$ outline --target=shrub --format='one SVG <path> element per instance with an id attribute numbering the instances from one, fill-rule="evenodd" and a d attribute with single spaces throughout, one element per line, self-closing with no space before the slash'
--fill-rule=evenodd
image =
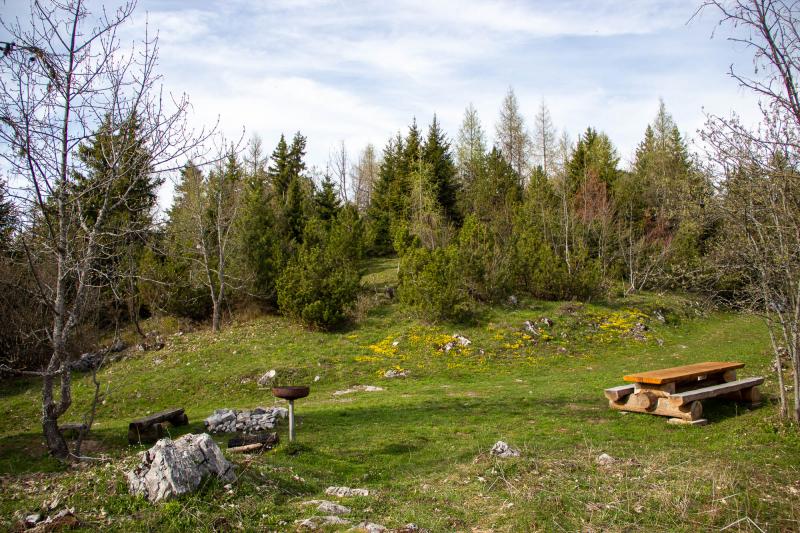
<path id="1" fill-rule="evenodd" d="M 469 297 L 460 272 L 458 257 L 458 249 L 454 246 L 429 250 L 419 247 L 409 247 L 401 257 L 399 273 L 398 299 L 411 308 L 420 318 L 430 321 L 448 320 L 461 321 L 468 319 L 472 313 L 472 303 Z"/>
<path id="2" fill-rule="evenodd" d="M 355 301 L 359 290 L 359 273 L 353 265 L 352 252 L 348 247 L 353 244 L 346 239 L 338 238 L 342 235 L 333 224 L 328 230 L 323 222 L 312 219 L 307 226 L 304 241 L 296 257 L 291 260 L 277 281 L 278 303 L 281 312 L 302 322 L 311 327 L 322 329 L 330 329 L 344 321 L 348 307 Z"/>

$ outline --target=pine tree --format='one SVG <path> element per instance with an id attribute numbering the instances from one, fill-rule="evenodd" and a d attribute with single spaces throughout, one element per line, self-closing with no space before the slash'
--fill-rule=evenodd
<path id="1" fill-rule="evenodd" d="M 528 173 L 531 142 L 524 120 L 521 114 L 516 96 L 512 88 L 510 88 L 501 106 L 499 121 L 496 127 L 496 143 L 500 149 L 503 156 L 517 175 L 520 184 L 524 184 Z"/>
<path id="2" fill-rule="evenodd" d="M 457 206 L 457 195 L 458 191 L 455 166 L 450 149 L 450 144 L 439 124 L 435 114 L 429 128 L 427 137 L 421 149 L 422 159 L 431 169 L 431 184 L 435 198 L 446 220 L 452 223 L 458 224 L 462 218 Z"/>

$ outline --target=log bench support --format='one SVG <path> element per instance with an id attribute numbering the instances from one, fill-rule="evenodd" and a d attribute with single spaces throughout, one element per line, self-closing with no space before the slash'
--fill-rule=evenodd
<path id="1" fill-rule="evenodd" d="M 129 444 L 138 444 L 154 442 L 167 435 L 167 430 L 169 425 L 176 426 L 188 425 L 188 418 L 182 408 L 170 409 L 137 419 L 133 421 L 129 424 L 128 437 Z"/>
<path id="2" fill-rule="evenodd" d="M 702 383 L 714 383 L 704 387 L 680 391 L 674 382 L 658 385 L 638 383 L 605 389 L 605 395 L 609 400 L 610 407 L 617 410 L 651 414 L 670 417 L 672 423 L 690 423 L 694 425 L 702 425 L 706 420 L 701 418 L 703 410 L 701 400 L 716 397 L 723 397 L 753 404 L 761 400 L 757 386 L 763 383 L 764 377 L 757 377 L 735 380 L 735 372 L 726 372 L 724 376 L 702 376 L 697 379 Z"/>

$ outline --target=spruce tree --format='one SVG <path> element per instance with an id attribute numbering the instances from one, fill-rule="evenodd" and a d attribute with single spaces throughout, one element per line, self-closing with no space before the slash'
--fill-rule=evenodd
<path id="1" fill-rule="evenodd" d="M 446 220 L 452 223 L 460 224 L 461 216 L 457 206 L 457 200 L 458 188 L 456 180 L 456 169 L 450 149 L 450 144 L 439 125 L 436 115 L 434 115 L 425 142 L 421 148 L 422 160 L 429 166 L 431 174 L 430 178 L 434 196 Z"/>
<path id="2" fill-rule="evenodd" d="M 268 168 L 267 174 L 271 185 L 278 197 L 285 197 L 288 190 L 291 179 L 291 172 L 289 160 L 289 150 L 284 136 L 282 133 L 278 144 L 271 156 L 271 162 Z"/>
<path id="3" fill-rule="evenodd" d="M 341 208 L 341 203 L 338 195 L 336 191 L 336 185 L 329 173 L 326 173 L 320 187 L 315 193 L 314 198 L 315 214 L 321 220 L 327 222 L 334 220 Z"/>

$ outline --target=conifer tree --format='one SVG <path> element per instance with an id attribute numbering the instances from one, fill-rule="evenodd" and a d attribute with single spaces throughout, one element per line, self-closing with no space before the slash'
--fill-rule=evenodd
<path id="1" fill-rule="evenodd" d="M 546 105 L 544 100 L 542 100 L 534 122 L 533 151 L 536 163 L 541 168 L 544 175 L 548 177 L 552 176 L 554 169 L 556 155 L 557 142 L 556 138 L 557 134 L 551 118 L 550 112 Z"/>
<path id="2" fill-rule="evenodd" d="M 500 115 L 496 130 L 496 143 L 500 149 L 503 156 L 517 175 L 520 184 L 524 184 L 528 174 L 531 144 L 530 137 L 523 117 L 519 109 L 519 105 L 514 90 L 510 87 L 501 105 Z"/>
<path id="3" fill-rule="evenodd" d="M 271 156 L 271 162 L 268 168 L 268 176 L 270 183 L 276 194 L 280 197 L 285 197 L 288 190 L 291 179 L 291 170 L 289 160 L 289 150 L 284 136 L 282 133 L 278 144 Z"/>
<path id="4" fill-rule="evenodd" d="M 458 177 L 461 187 L 465 191 L 469 191 L 481 167 L 487 151 L 486 140 L 477 112 L 473 105 L 469 104 L 465 111 L 462 124 L 459 130 L 456 154 Z"/>
<path id="5" fill-rule="evenodd" d="M 461 216 L 457 206 L 457 195 L 458 189 L 455 175 L 456 173 L 455 166 L 450 149 L 450 144 L 439 124 L 435 114 L 428 130 L 427 138 L 421 148 L 422 160 L 430 167 L 431 177 L 430 176 L 434 197 L 439 205 L 443 215 L 448 222 L 459 224 Z"/>
<path id="6" fill-rule="evenodd" d="M 314 198 L 315 213 L 318 218 L 323 221 L 328 222 L 332 221 L 337 215 L 341 208 L 341 204 L 336 191 L 336 185 L 329 173 L 326 173 L 320 187 L 315 193 Z"/>

